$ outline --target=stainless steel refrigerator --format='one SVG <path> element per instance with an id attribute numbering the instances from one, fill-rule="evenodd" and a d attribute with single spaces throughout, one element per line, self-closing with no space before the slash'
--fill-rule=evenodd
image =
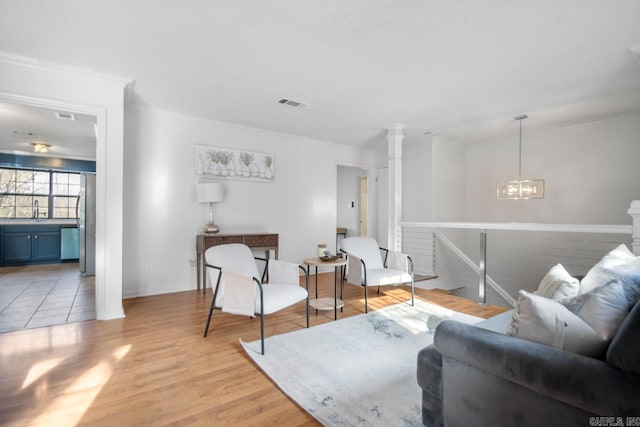
<path id="1" fill-rule="evenodd" d="M 83 174 L 81 177 L 81 186 L 76 208 L 77 212 L 80 244 L 79 261 L 80 272 L 85 276 L 95 276 L 95 257 L 96 235 L 96 176 L 93 174 Z"/>

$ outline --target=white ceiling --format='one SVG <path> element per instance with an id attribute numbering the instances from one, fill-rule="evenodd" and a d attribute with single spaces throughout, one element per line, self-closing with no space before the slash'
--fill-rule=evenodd
<path id="1" fill-rule="evenodd" d="M 0 152 L 19 154 L 34 155 L 32 143 L 40 142 L 52 145 L 49 153 L 37 153 L 38 156 L 51 156 L 91 160 L 96 160 L 96 138 L 95 129 L 96 117 L 89 115 L 74 113 L 75 121 L 59 119 L 56 115 L 56 111 L 39 107 L 7 102 L 0 100 Z"/>
<path id="2" fill-rule="evenodd" d="M 188 114 L 348 144 L 371 146 L 384 140 L 383 125 L 406 123 L 408 138 L 422 138 L 425 131 L 465 143 L 516 134 L 515 114 L 528 113 L 527 131 L 556 127 L 640 112 L 640 67 L 629 48 L 640 46 L 640 1 L 636 0 L 364 0 L 174 1 L 170 0 L 94 1 L 0 0 L 0 51 L 136 79 L 129 101 Z M 282 96 L 312 104 L 309 108 L 298 110 L 277 104 Z"/>

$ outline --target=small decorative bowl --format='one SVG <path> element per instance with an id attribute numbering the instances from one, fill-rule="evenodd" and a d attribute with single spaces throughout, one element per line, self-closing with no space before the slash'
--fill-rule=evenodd
<path id="1" fill-rule="evenodd" d="M 319 257 L 320 260 L 324 262 L 329 262 L 337 260 L 341 258 L 341 256 L 339 255 L 335 255 L 331 256 L 325 256 Z"/>

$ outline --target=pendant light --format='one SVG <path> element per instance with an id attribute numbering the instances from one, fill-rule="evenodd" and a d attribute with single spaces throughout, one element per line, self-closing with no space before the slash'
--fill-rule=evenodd
<path id="1" fill-rule="evenodd" d="M 522 121 L 528 118 L 528 116 L 523 114 L 514 118 L 520 122 L 519 141 L 519 156 L 518 179 L 511 181 L 499 182 L 497 186 L 497 199 L 502 200 L 538 199 L 544 198 L 544 180 L 540 179 L 530 180 L 526 179 L 522 179 L 521 171 L 522 159 Z"/>

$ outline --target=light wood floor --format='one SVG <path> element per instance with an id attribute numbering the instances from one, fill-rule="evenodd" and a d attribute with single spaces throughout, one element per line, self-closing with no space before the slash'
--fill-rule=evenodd
<path id="1" fill-rule="evenodd" d="M 208 339 L 201 337 L 211 297 L 210 289 L 207 295 L 192 291 L 124 300 L 126 318 L 107 321 L 90 321 L 0 334 L 0 424 L 14 426 L 141 426 L 145 425 L 206 426 L 317 426 L 317 422 L 282 393 L 246 356 L 237 340 L 259 340 L 259 320 L 215 312 Z M 455 310 L 482 317 L 489 317 L 503 311 L 501 307 L 483 306 L 442 292 L 416 289 L 417 297 Z M 266 336 L 305 328 L 304 303 L 266 317 Z M 387 288 L 387 292 L 377 296 L 370 290 L 369 307 L 374 310 L 409 299 L 408 288 Z M 345 284 L 346 305 L 339 319 L 364 312 L 362 289 Z M 333 296 L 333 275 L 320 275 L 321 296 Z M 311 326 L 332 321 L 333 311 L 315 313 L 311 310 Z"/>

